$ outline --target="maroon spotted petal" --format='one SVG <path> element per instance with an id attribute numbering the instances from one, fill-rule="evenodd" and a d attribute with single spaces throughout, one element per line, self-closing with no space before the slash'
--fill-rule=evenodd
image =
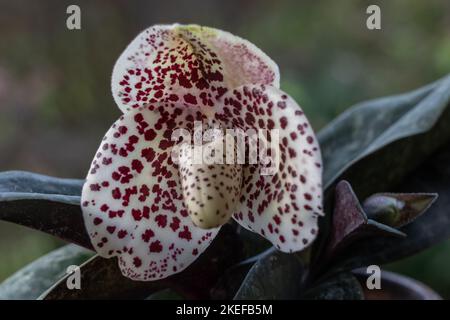
<path id="1" fill-rule="evenodd" d="M 240 85 L 254 83 L 279 86 L 279 73 L 277 65 L 257 47 L 245 40 L 220 30 L 194 25 L 175 25 L 156 25 L 145 30 L 134 39 L 118 59 L 114 68 L 112 76 L 112 91 L 115 101 L 123 112 L 159 101 L 163 101 L 183 103 L 187 105 L 200 105 L 214 107 L 215 101 L 219 98 L 229 89 Z"/>
<path id="2" fill-rule="evenodd" d="M 134 280 L 154 280 L 163 278 L 182 270 L 194 261 L 206 248 L 218 232 L 218 228 L 206 230 L 195 227 L 186 210 L 180 185 L 178 167 L 172 162 L 170 154 L 172 143 L 167 133 L 171 123 L 183 123 L 177 117 L 176 108 L 168 109 L 173 111 L 170 117 L 166 119 L 152 107 L 137 109 L 125 114 L 110 128 L 100 146 L 92 165 L 82 192 L 82 206 L 86 227 L 96 251 L 103 257 L 118 256 L 120 267 L 124 275 Z"/>
<path id="3" fill-rule="evenodd" d="M 224 123 L 227 128 L 258 129 L 278 130 L 279 138 L 279 144 L 273 143 L 274 146 L 279 145 L 279 161 L 277 166 L 275 162 L 264 166 L 260 161 L 255 165 L 246 165 L 244 169 L 243 186 L 241 196 L 241 205 L 236 211 L 234 218 L 244 227 L 260 234 L 268 239 L 279 249 L 285 252 L 299 251 L 311 243 L 317 235 L 317 225 L 318 215 L 322 215 L 322 163 L 319 145 L 312 129 L 302 110 L 293 99 L 283 92 L 273 86 L 244 86 L 234 90 L 223 97 L 223 109 L 217 117 Z M 264 146 L 259 139 L 259 147 L 263 150 L 272 150 L 262 155 L 275 155 L 274 150 L 268 140 Z M 275 134 L 266 135 L 275 141 Z"/>

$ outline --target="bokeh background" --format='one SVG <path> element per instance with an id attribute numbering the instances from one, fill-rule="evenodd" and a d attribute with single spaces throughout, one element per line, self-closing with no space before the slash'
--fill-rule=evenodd
<path id="1" fill-rule="evenodd" d="M 82 1 L 42 0 L 38 1 L 0 0 L 0 170 L 22 169 L 62 177 L 83 178 L 102 136 L 120 113 L 110 94 L 110 76 L 115 59 L 136 34 L 148 26 L 159 23 L 194 23 L 220 28 L 249 39 L 274 59 L 280 66 L 283 89 L 299 101 L 317 131 L 348 107 L 359 101 L 411 90 L 441 77 L 450 71 L 450 2 L 445 0 L 348 1 L 320 1 L 222 0 L 106 1 L 100 0 Z M 63 244 L 51 237 L 6 223 L 0 223 L 0 281 L 36 258 Z M 424 281 L 444 296 L 450 297 L 450 243 L 446 242 L 418 255 L 386 267 Z M 69 31 L 66 27 L 66 7 L 71 4 L 79 4 L 82 12 L 82 30 Z M 379 4 L 382 12 L 382 30 L 371 31 L 366 28 L 366 9 L 369 4 Z"/>

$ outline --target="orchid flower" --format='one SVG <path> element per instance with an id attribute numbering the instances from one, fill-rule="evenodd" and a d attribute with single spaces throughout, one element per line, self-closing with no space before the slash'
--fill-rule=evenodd
<path id="1" fill-rule="evenodd" d="M 257 47 L 245 40 L 226 32 L 206 27 L 173 24 L 152 26 L 139 34 L 119 57 L 112 74 L 112 92 L 115 102 L 123 113 L 106 134 L 93 161 L 82 191 L 82 206 L 85 224 L 93 245 L 100 256 L 107 258 L 117 256 L 123 275 L 135 280 L 148 281 L 161 279 L 184 270 L 205 250 L 217 234 L 221 226 L 232 217 L 245 228 L 261 235 L 283 252 L 300 251 L 312 243 L 317 234 L 318 215 L 322 215 L 322 167 L 319 145 L 310 125 L 301 109 L 293 99 L 279 89 L 279 71 L 277 65 Z M 180 128 L 192 131 L 196 120 L 208 127 L 279 130 L 280 161 L 273 175 L 261 175 L 259 164 L 192 164 L 180 155 L 178 163 L 170 156 L 179 143 L 171 138 L 173 131 Z"/>

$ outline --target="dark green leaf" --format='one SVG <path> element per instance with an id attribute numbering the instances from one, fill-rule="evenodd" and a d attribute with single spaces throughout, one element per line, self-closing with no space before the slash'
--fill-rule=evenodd
<path id="1" fill-rule="evenodd" d="M 318 134 L 324 161 L 324 186 L 328 188 L 339 179 L 349 180 L 359 197 L 366 197 L 378 191 L 388 189 L 398 182 L 409 172 L 419 165 L 424 159 L 447 141 L 450 136 L 450 111 L 448 107 L 450 100 L 450 76 L 413 92 L 397 96 L 383 98 L 355 105 L 332 122 Z"/>
<path id="2" fill-rule="evenodd" d="M 49 300 L 70 299 L 145 299 L 154 293 L 168 288 L 187 298 L 210 298 L 210 290 L 225 270 L 242 259 L 242 245 L 233 228 L 229 225 L 224 225 L 210 247 L 190 266 L 182 272 L 170 277 L 161 280 L 148 282 L 134 281 L 122 276 L 116 258 L 106 259 L 96 256 L 80 266 L 81 276 L 81 290 L 68 290 L 66 283 L 68 276 L 63 278 L 40 297 L 43 299 Z"/>
<path id="3" fill-rule="evenodd" d="M 165 289 L 154 293 L 149 296 L 146 300 L 183 300 L 183 297 L 178 294 L 172 290 L 170 289 Z"/>
<path id="4" fill-rule="evenodd" d="M 66 179 L 60 179 L 26 172 L 16 171 L 4 172 L 0 174 L 0 220 L 14 223 L 45 232 L 58 237 L 64 240 L 75 243 L 92 250 L 90 240 L 85 230 L 84 223 L 80 206 L 80 197 L 82 182 L 81 180 Z"/>
<path id="5" fill-rule="evenodd" d="M 222 274 L 213 288 L 211 288 L 211 298 L 217 300 L 224 300 L 231 299 L 234 297 L 241 286 L 247 274 L 254 264 L 265 256 L 272 254 L 276 250 L 273 246 L 271 249 L 262 252 L 264 253 L 258 254 L 230 267 Z M 244 247 L 244 253 L 249 253 Z"/>
<path id="6" fill-rule="evenodd" d="M 14 193 L 0 193 L 0 220 L 14 223 L 35 229 L 58 237 L 62 239 L 79 245 L 89 249 L 93 249 L 90 240 L 85 228 L 80 205 L 80 200 L 79 196 L 70 196 L 54 194 Z"/>
<path id="7" fill-rule="evenodd" d="M 94 256 L 86 262 L 80 266 L 81 278 L 80 283 L 82 288 L 78 290 L 70 290 L 67 286 L 68 275 L 63 277 L 39 297 L 39 299 L 50 300 L 73 299 L 143 299 L 156 292 L 166 288 L 161 281 L 148 282 L 134 281 L 124 277 L 121 273 L 118 267 L 118 263 L 116 258 L 110 259 L 105 259 L 98 256 Z"/>
<path id="8" fill-rule="evenodd" d="M 10 192 L 14 193 L 53 194 L 57 194 L 73 196 L 80 196 L 82 187 L 84 182 L 83 180 L 73 179 L 64 179 L 52 177 L 24 171 L 7 171 L 0 173 L 0 193 Z"/>
<path id="9" fill-rule="evenodd" d="M 32 300 L 36 299 L 46 290 L 52 286 L 55 282 L 66 274 L 66 270 L 68 266 L 81 264 L 94 254 L 91 251 L 75 245 L 67 245 L 52 252 L 38 259 L 17 272 L 0 284 L 0 300 L 11 300 L 15 299 L 26 300 Z"/>
<path id="10" fill-rule="evenodd" d="M 363 289 L 360 284 L 356 277 L 349 272 L 343 272 L 326 279 L 307 291 L 304 296 L 302 296 L 303 299 L 314 300 L 363 300 L 364 296 Z"/>
<path id="11" fill-rule="evenodd" d="M 295 299 L 300 296 L 303 283 L 306 277 L 306 270 L 303 262 L 295 255 L 283 253 L 279 251 L 274 251 L 273 253 L 265 256 L 253 265 L 235 296 L 234 299 L 238 300 L 255 299 L 261 300 L 266 299 Z"/>

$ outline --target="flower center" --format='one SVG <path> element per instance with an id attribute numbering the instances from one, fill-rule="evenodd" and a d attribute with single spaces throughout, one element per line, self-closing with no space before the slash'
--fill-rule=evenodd
<path id="1" fill-rule="evenodd" d="M 183 144 L 180 148 L 179 157 L 179 168 L 183 193 L 184 201 L 190 216 L 195 225 L 204 229 L 208 229 L 217 227 L 226 223 L 234 212 L 240 197 L 242 181 L 242 165 L 232 163 L 228 163 L 225 153 L 222 146 L 222 139 L 216 139 L 215 141 L 198 147 L 187 144 Z"/>

